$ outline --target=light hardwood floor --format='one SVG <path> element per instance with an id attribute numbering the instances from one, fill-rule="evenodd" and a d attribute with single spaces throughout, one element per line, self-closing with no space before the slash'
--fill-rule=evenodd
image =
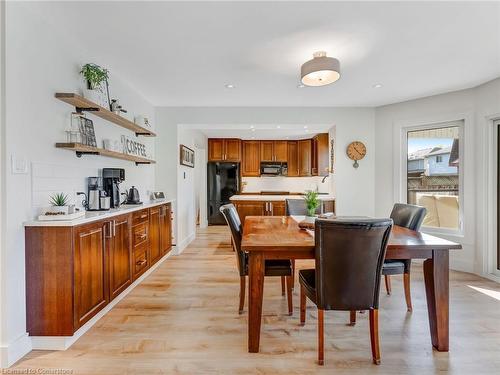
<path id="1" fill-rule="evenodd" d="M 294 315 L 288 317 L 286 299 L 281 296 L 280 278 L 266 278 L 265 287 L 261 352 L 257 354 L 247 354 L 247 306 L 243 315 L 238 315 L 239 277 L 236 270 L 234 254 L 231 250 L 229 232 L 225 227 L 211 227 L 198 232 L 196 239 L 180 256 L 171 257 L 141 284 L 137 287 L 67 351 L 33 351 L 15 365 L 15 369 L 59 368 L 73 370 L 73 374 L 189 374 L 212 373 L 241 374 L 245 373 L 274 374 L 342 373 L 357 374 L 429 374 L 439 372 L 470 374 L 500 374 L 500 301 L 471 288 L 473 286 L 500 293 L 500 285 L 470 274 L 451 271 L 451 302 L 450 353 L 438 353 L 431 348 L 421 268 L 417 263 L 413 268 L 412 288 L 414 312 L 406 313 L 401 277 L 393 277 L 393 296 L 380 295 L 380 329 L 382 360 L 380 367 L 371 363 L 368 321 L 368 314 L 358 315 L 358 322 L 355 327 L 346 326 L 349 317 L 347 312 L 325 312 L 325 368 L 316 365 L 316 308 L 308 301 L 306 327 L 299 327 L 299 312 L 298 283 L 294 293 Z M 297 262 L 299 268 L 311 267 L 311 262 Z"/>

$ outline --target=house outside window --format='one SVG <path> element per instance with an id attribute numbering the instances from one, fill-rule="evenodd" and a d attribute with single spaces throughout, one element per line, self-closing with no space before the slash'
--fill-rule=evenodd
<path id="1" fill-rule="evenodd" d="M 423 227 L 434 228 L 445 228 L 449 230 L 461 230 L 460 190 L 460 153 L 459 148 L 461 132 L 460 126 L 435 126 L 421 127 L 407 131 L 407 203 L 426 207 L 427 213 L 423 223 Z"/>

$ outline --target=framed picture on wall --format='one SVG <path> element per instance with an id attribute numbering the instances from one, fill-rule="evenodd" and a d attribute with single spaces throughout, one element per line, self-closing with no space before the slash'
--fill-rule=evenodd
<path id="1" fill-rule="evenodd" d="M 191 149 L 183 145 L 180 145 L 180 164 L 189 167 L 194 168 L 194 151 Z"/>

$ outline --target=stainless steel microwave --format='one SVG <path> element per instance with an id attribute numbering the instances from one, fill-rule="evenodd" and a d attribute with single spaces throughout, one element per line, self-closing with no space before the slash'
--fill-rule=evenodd
<path id="1" fill-rule="evenodd" d="M 261 165 L 260 172 L 261 176 L 283 176 L 287 174 L 287 164 L 285 163 L 261 163 Z"/>

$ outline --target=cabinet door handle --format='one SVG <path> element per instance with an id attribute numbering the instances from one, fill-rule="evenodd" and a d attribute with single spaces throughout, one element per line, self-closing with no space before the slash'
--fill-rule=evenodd
<path id="1" fill-rule="evenodd" d="M 142 234 L 140 237 L 140 239 L 145 239 L 147 236 L 147 234 Z"/>
<path id="2" fill-rule="evenodd" d="M 147 217 L 147 214 L 144 214 L 139 217 L 142 219 L 143 219 Z"/>
<path id="3" fill-rule="evenodd" d="M 140 266 L 144 265 L 147 261 L 148 260 L 144 260 L 144 259 L 142 260 L 138 260 L 136 263 L 136 265 Z"/>
<path id="4" fill-rule="evenodd" d="M 116 235 L 116 220 L 113 220 L 113 237 L 117 236 Z"/>
<path id="5" fill-rule="evenodd" d="M 105 226 L 105 230 L 104 232 L 105 238 L 110 239 L 112 238 L 112 227 L 111 229 L 112 224 L 111 222 L 107 222 Z M 106 233 L 106 227 L 109 231 L 109 235 L 107 234 Z"/>

